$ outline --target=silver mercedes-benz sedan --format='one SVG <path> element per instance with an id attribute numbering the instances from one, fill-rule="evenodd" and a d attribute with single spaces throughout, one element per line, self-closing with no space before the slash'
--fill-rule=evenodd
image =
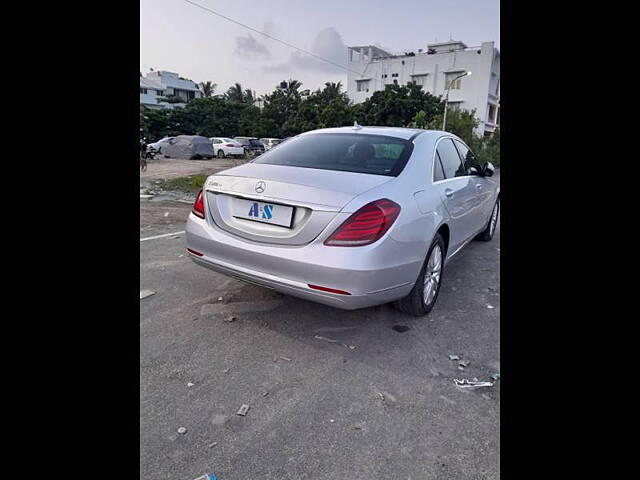
<path id="1" fill-rule="evenodd" d="M 197 264 L 242 280 L 285 293 L 343 309 L 356 309 L 394 301 L 401 311 L 418 316 L 426 315 L 435 304 L 448 261 L 473 239 L 491 240 L 496 227 L 500 205 L 500 186 L 491 177 L 495 169 L 490 163 L 479 165 L 473 153 L 458 137 L 447 132 L 385 127 L 355 127 L 324 129 L 306 132 L 271 149 L 253 161 L 209 176 L 198 195 L 186 225 L 186 236 L 189 255 Z"/>

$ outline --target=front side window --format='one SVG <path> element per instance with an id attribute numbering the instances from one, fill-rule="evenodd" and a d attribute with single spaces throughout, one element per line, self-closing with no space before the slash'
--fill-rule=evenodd
<path id="1" fill-rule="evenodd" d="M 476 157 L 475 156 L 472 151 L 461 142 L 455 139 L 455 144 L 457 147 L 461 157 L 463 159 L 465 168 L 468 173 L 471 167 L 475 167 L 479 172 L 481 169 Z"/>
<path id="2" fill-rule="evenodd" d="M 253 161 L 253 163 L 279 165 L 370 174 L 393 176 L 398 176 L 406 164 L 414 145 L 405 139 L 381 135 L 341 133 L 324 133 L 298 136 L 280 144 L 277 149 L 271 149 Z"/>
<path id="3" fill-rule="evenodd" d="M 442 163 L 444 174 L 447 179 L 466 175 L 466 171 L 463 163 L 453 142 L 450 138 L 445 138 L 438 143 L 437 152 Z"/>

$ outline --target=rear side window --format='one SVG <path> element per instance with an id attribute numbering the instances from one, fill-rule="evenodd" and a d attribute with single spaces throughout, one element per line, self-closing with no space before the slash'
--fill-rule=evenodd
<path id="1" fill-rule="evenodd" d="M 255 163 L 290 166 L 391 176 L 397 176 L 402 171 L 413 149 L 413 144 L 406 140 L 390 136 L 349 133 L 319 133 L 298 136 L 281 143 L 277 149 L 271 149 L 253 161 Z"/>
<path id="2" fill-rule="evenodd" d="M 434 183 L 436 181 L 444 180 L 446 178 L 443 169 L 438 153 L 436 152 L 434 159 L 433 179 Z"/>
<path id="3" fill-rule="evenodd" d="M 445 138 L 438 143 L 437 152 L 441 161 L 445 176 L 447 179 L 466 175 L 465 167 L 451 139 Z"/>
<path id="4" fill-rule="evenodd" d="M 480 172 L 480 166 L 475 156 L 471 150 L 467 147 L 462 142 L 455 140 L 455 144 L 457 147 L 461 157 L 463 159 L 465 168 L 467 173 L 471 167 L 476 167 Z"/>

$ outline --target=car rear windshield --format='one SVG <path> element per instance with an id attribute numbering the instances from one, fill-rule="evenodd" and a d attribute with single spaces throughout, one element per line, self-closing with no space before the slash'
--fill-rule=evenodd
<path id="1" fill-rule="evenodd" d="M 253 161 L 253 163 L 290 166 L 391 176 L 398 176 L 406 164 L 413 148 L 412 142 L 400 138 L 385 136 L 353 133 L 319 133 L 299 136 L 282 143 L 277 149 L 271 149 Z"/>
<path id="2" fill-rule="evenodd" d="M 249 141 L 252 146 L 262 146 L 262 144 L 259 140 L 253 139 L 252 139 Z"/>

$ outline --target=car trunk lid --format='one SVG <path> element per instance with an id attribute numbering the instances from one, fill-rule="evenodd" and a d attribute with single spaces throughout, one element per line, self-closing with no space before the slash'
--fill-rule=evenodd
<path id="1" fill-rule="evenodd" d="M 210 176 L 205 185 L 208 208 L 214 222 L 225 231 L 256 242 L 289 245 L 304 245 L 315 239 L 346 204 L 356 196 L 393 179 L 387 176 L 276 165 L 248 163 Z"/>

